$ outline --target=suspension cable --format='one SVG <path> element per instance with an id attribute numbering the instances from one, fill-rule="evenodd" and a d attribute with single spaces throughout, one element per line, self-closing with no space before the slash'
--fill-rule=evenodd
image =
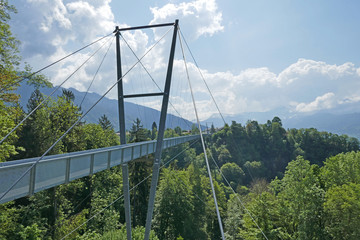
<path id="1" fill-rule="evenodd" d="M 81 108 L 82 104 L 84 101 L 94 81 L 104 61 L 104 60 L 106 57 L 109 51 L 109 50 L 113 43 L 113 40 L 116 38 L 113 38 L 113 39 L 109 45 L 109 46 L 103 58 L 102 59 L 100 64 L 96 71 L 96 72 L 86 92 L 79 106 L 79 108 Z"/>
<path id="2" fill-rule="evenodd" d="M 218 170 L 228 185 L 236 196 L 239 201 L 241 205 L 245 210 L 257 227 L 261 232 L 264 237 L 268 240 L 267 236 L 266 236 L 253 217 L 251 213 L 245 206 L 230 184 L 220 169 L 218 165 L 212 155 L 211 151 L 210 150 L 210 155 Z M 200 74 L 202 79 L 206 86 L 209 92 L 224 123 L 225 125 L 226 123 L 226 122 L 222 114 L 208 85 L 192 53 L 180 29 L 179 30 L 181 35 L 194 62 Z M 251 176 L 252 178 L 252 175 L 249 169 L 248 168 L 249 173 Z"/>
<path id="3" fill-rule="evenodd" d="M 214 163 L 221 175 L 225 181 L 237 198 L 241 205 L 245 210 L 248 215 L 250 216 L 252 220 L 255 224 L 257 228 L 261 231 L 262 235 L 268 240 L 267 236 L 265 234 L 260 227 L 253 217 L 254 214 L 253 214 L 246 208 L 244 204 L 240 199 L 238 195 L 230 184 L 227 179 L 222 172 L 217 163 L 213 157 L 213 156 L 210 150 L 210 155 Z"/>
<path id="4" fill-rule="evenodd" d="M 84 225 L 111 206 L 125 195 L 123 194 L 116 199 L 105 207 L 99 211 L 97 212 L 83 223 L 74 229 L 63 237 L 62 236 L 61 240 L 65 239 L 66 237 L 70 235 L 82 226 Z M 174 156 L 168 161 L 161 166 L 160 169 L 164 167 L 171 162 L 178 156 L 180 155 L 187 150 L 199 140 L 195 140 L 185 149 L 180 152 Z M 152 173 L 146 177 L 130 189 L 129 191 L 133 191 L 136 188 L 141 184 L 152 176 Z"/>
<path id="5" fill-rule="evenodd" d="M 214 97 L 201 71 L 192 53 L 192 52 L 189 47 L 180 29 L 179 28 L 180 33 L 191 56 L 201 76 L 211 96 L 218 111 L 221 117 L 225 124 L 226 124 L 225 120 L 218 106 L 217 102 L 216 102 Z"/>
<path id="6" fill-rule="evenodd" d="M 111 33 L 107 35 L 102 37 L 95 41 L 73 52 L 65 56 L 50 64 L 24 77 L 22 77 L 22 79 L 20 76 L 15 79 L 20 78 L 21 78 L 21 79 L 10 85 L 5 87 L 0 90 L 0 93 L 18 84 L 24 80 L 29 78 L 50 67 L 73 55 L 83 50 L 92 45 L 113 34 L 114 33 Z"/>
<path id="7" fill-rule="evenodd" d="M 180 33 L 190 54 L 195 64 L 206 87 L 217 109 L 219 114 L 221 117 L 224 123 L 224 125 L 227 124 L 223 115 L 220 110 L 216 101 L 205 79 L 199 66 L 198 65 L 196 60 L 183 34 L 179 28 L 180 32 Z M 252 180 L 254 180 L 253 176 L 250 170 L 247 166 L 245 166 Z M 231 134 L 231 137 L 234 143 L 235 143 L 234 137 Z M 236 144 L 235 146 L 237 146 Z"/>
<path id="8" fill-rule="evenodd" d="M 225 240 L 225 238 L 222 223 L 220 214 L 216 197 L 216 195 L 215 191 L 211 174 L 211 172 L 207 156 L 206 149 L 202 132 L 200 121 L 199 119 L 197 110 L 194 96 L 190 80 L 185 56 L 181 38 L 179 34 L 179 38 L 183 57 L 185 67 L 188 81 L 193 103 L 193 105 L 197 121 L 201 139 L 201 141 L 204 153 L 207 169 L 210 181 L 212 191 L 215 205 L 216 209 L 217 216 L 221 234 L 223 240 Z"/>
<path id="9" fill-rule="evenodd" d="M 143 64 L 141 61 L 139 63 L 143 68 L 154 83 L 160 91 L 162 91 L 160 87 L 152 76 L 147 69 Z M 188 122 L 185 121 L 185 120 L 172 103 L 170 99 L 169 102 L 172 107 L 175 111 L 183 120 L 186 125 L 188 125 L 189 129 L 191 129 L 191 127 Z M 138 56 L 128 43 L 122 34 L 120 34 L 121 37 L 124 41 L 133 54 L 136 58 L 138 60 L 139 60 Z"/>
<path id="10" fill-rule="evenodd" d="M 139 63 L 141 59 L 142 59 L 160 42 L 167 34 L 171 29 L 169 29 L 150 49 L 133 65 L 132 65 L 128 71 L 111 86 L 94 104 L 76 121 L 71 127 L 48 148 L 42 156 L 38 159 L 20 176 L 9 188 L 0 198 L 0 201 L 21 179 L 35 166 L 36 166 L 39 161 L 42 160 L 47 153 L 52 150 L 55 145 L 59 142 L 77 125 L 94 107 L 117 85 L 118 81 L 119 82 Z"/>
<path id="11" fill-rule="evenodd" d="M 42 105 L 49 100 L 54 93 L 66 82 L 80 69 L 99 51 L 110 39 L 105 42 L 89 57 L 73 72 L 58 86 L 51 92 L 49 96 L 48 96 L 42 101 L 28 114 L 6 135 L 0 142 L 1 145 L 18 127 L 27 119 Z"/>

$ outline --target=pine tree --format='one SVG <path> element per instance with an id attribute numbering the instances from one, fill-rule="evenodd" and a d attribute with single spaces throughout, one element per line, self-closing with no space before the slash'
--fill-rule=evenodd
<path id="1" fill-rule="evenodd" d="M 113 129 L 113 125 L 112 124 L 105 114 L 103 115 L 99 118 L 98 122 L 104 131 L 105 130 L 111 130 Z"/>

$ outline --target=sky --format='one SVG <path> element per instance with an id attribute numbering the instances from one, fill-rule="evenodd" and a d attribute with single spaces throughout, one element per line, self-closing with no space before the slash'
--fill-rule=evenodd
<path id="1" fill-rule="evenodd" d="M 359 112 L 360 94 L 360 32 L 359 28 L 360 18 L 360 2 L 356 0 L 339 1 L 331 0 L 306 1 L 296 0 L 280 0 L 276 1 L 260 0 L 249 1 L 235 0 L 220 1 L 210 0 L 177 1 L 149 0 L 116 1 L 106 0 L 80 1 L 72 0 L 20 0 L 11 2 L 18 8 L 18 13 L 12 16 L 11 24 L 13 32 L 21 42 L 21 53 L 24 62 L 28 63 L 36 70 L 53 62 L 87 44 L 112 32 L 116 26 L 124 27 L 173 22 L 178 18 L 181 31 L 200 69 L 195 65 L 187 48 L 183 45 L 190 79 L 192 83 L 200 118 L 203 120 L 214 115 L 217 111 L 202 80 L 199 69 L 207 82 L 223 114 L 228 115 L 245 114 L 249 112 L 286 112 L 290 114 L 308 114 L 339 109 L 347 109 Z M 65 83 L 64 87 L 72 87 L 85 92 L 94 78 L 93 83 L 88 91 L 103 94 L 116 81 L 115 46 L 112 36 L 44 72 L 54 85 L 58 85 L 68 78 L 87 58 L 103 44 L 103 48 Z M 171 27 L 138 31 L 124 32 L 123 37 L 138 57 L 142 56 L 169 30 L 163 39 L 142 60 L 144 66 L 159 86 L 163 87 L 165 78 L 172 31 Z M 171 102 L 184 118 L 194 119 L 194 115 L 180 43 L 178 39 L 175 58 L 171 96 Z M 126 94 L 144 92 L 155 92 L 159 91 L 146 72 L 140 65 L 136 65 L 124 78 L 124 89 Z M 122 39 L 121 45 L 123 72 L 127 72 L 137 60 Z M 132 100 L 136 103 L 159 109 L 161 101 L 158 97 Z M 116 99 L 116 91 L 112 91 L 106 96 Z M 97 74 L 96 73 L 103 58 L 103 63 Z"/>

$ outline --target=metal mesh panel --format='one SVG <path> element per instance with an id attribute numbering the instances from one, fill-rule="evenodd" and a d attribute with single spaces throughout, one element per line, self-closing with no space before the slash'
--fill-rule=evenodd
<path id="1" fill-rule="evenodd" d="M 5 191 L 7 191 L 10 186 L 31 166 L 31 164 L 26 164 L 19 166 L 16 168 L 10 168 L 8 167 L 0 168 L 0 196 L 2 196 Z M 29 173 L 25 175 L 25 177 L 21 180 L 15 186 L 1 201 L 1 203 L 2 203 L 28 195 L 29 191 L 30 179 L 30 171 Z"/>
<path id="2" fill-rule="evenodd" d="M 66 161 L 66 159 L 59 159 L 61 160 L 53 161 L 47 161 L 38 163 L 36 167 L 35 176 L 35 187 L 34 191 L 37 192 L 50 187 L 59 185 L 66 182 L 65 181 Z"/>
<path id="3" fill-rule="evenodd" d="M 93 173 L 99 172 L 99 171 L 107 169 L 108 159 L 108 152 L 100 152 L 102 153 L 98 153 L 94 154 L 94 158 Z"/>
<path id="4" fill-rule="evenodd" d="M 86 176 L 90 174 L 90 155 L 86 155 L 86 156 L 75 157 L 71 159 L 70 166 L 70 180 L 74 180 L 81 177 Z"/>

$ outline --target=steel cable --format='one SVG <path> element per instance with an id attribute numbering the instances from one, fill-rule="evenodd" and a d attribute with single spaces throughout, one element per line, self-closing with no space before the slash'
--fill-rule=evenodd
<path id="1" fill-rule="evenodd" d="M 4 192 L 2 196 L 1 195 L 0 200 L 20 181 L 39 161 L 43 159 L 46 154 L 60 141 L 81 121 L 104 97 L 117 85 L 117 83 L 123 79 L 140 61 L 143 58 L 163 39 L 170 30 L 170 28 L 163 36 L 163 37 L 158 40 L 139 60 L 139 61 L 134 64 L 128 71 L 111 86 L 94 104 L 76 121 L 72 126 L 47 149 L 44 154 L 31 165 L 14 183 L 10 186 L 8 190 Z"/>
<path id="2" fill-rule="evenodd" d="M 5 87 L 0 90 L 0 93 L 12 87 L 26 79 L 31 77 L 48 68 L 54 65 L 71 56 L 96 43 L 107 37 L 108 37 L 113 34 L 111 33 L 107 35 L 102 37 L 95 41 L 73 52 L 69 54 L 64 57 L 63 57 L 52 63 L 40 69 L 35 72 L 28 75 L 22 78 L 18 81 L 10 85 Z"/>
<path id="3" fill-rule="evenodd" d="M 142 66 L 151 79 L 157 87 L 160 90 L 158 91 L 162 91 L 161 89 L 155 80 L 144 65 L 142 65 L 144 64 L 140 61 L 141 66 Z M 189 129 L 191 129 L 191 127 L 185 120 L 178 111 L 172 103 L 170 99 L 169 102 L 172 107 L 175 111 L 181 118 L 181 120 L 182 118 L 187 126 L 188 124 Z M 139 59 L 135 52 L 134 51 L 123 36 L 120 33 L 120 35 L 128 47 L 136 58 L 137 59 L 139 60 Z"/>
<path id="4" fill-rule="evenodd" d="M 99 66 L 96 71 L 96 73 L 95 73 L 93 78 L 84 96 L 79 106 L 80 109 L 82 105 L 82 104 L 84 101 L 94 81 L 104 61 L 104 60 L 106 57 L 109 51 L 109 50 L 112 45 L 113 41 L 110 42 L 112 43 L 110 43 L 108 48 Z M 113 40 L 115 39 L 114 37 Z"/>
<path id="5" fill-rule="evenodd" d="M 28 118 L 42 105 L 49 100 L 54 93 L 66 82 L 80 69 L 99 51 L 107 42 L 105 42 L 88 58 L 73 72 L 58 86 L 51 92 L 49 96 L 48 96 L 42 101 L 28 114 L 6 135 L 0 142 L 1 145 L 18 127 Z M 109 38 L 108 42 L 110 40 Z"/>
<path id="6" fill-rule="evenodd" d="M 220 214 L 219 210 L 215 191 L 211 174 L 211 172 L 207 156 L 206 149 L 203 137 L 202 132 L 200 121 L 199 119 L 197 110 L 194 96 L 191 84 L 188 70 L 185 56 L 181 38 L 179 34 L 179 36 L 180 44 L 183 56 L 184 63 L 185 67 L 190 90 L 192 98 L 193 104 L 194 109 L 197 121 L 201 139 L 202 146 L 203 148 L 206 165 L 209 177 L 211 187 L 215 204 L 218 221 L 222 239 L 225 240 L 225 236 L 224 233 Z"/>
<path id="7" fill-rule="evenodd" d="M 70 235 L 78 229 L 87 223 L 95 217 L 104 211 L 116 202 L 121 199 L 124 195 L 125 194 L 122 194 L 112 202 L 85 221 L 85 222 L 78 226 L 69 233 L 60 239 L 62 240 L 66 238 L 66 237 Z M 171 162 L 178 156 L 187 150 L 199 140 L 196 140 L 188 146 L 188 147 L 177 154 L 168 161 L 161 166 L 160 169 L 164 167 Z M 129 191 L 133 191 L 136 188 L 141 184 L 152 176 L 152 173 L 146 177 L 130 189 Z"/>

